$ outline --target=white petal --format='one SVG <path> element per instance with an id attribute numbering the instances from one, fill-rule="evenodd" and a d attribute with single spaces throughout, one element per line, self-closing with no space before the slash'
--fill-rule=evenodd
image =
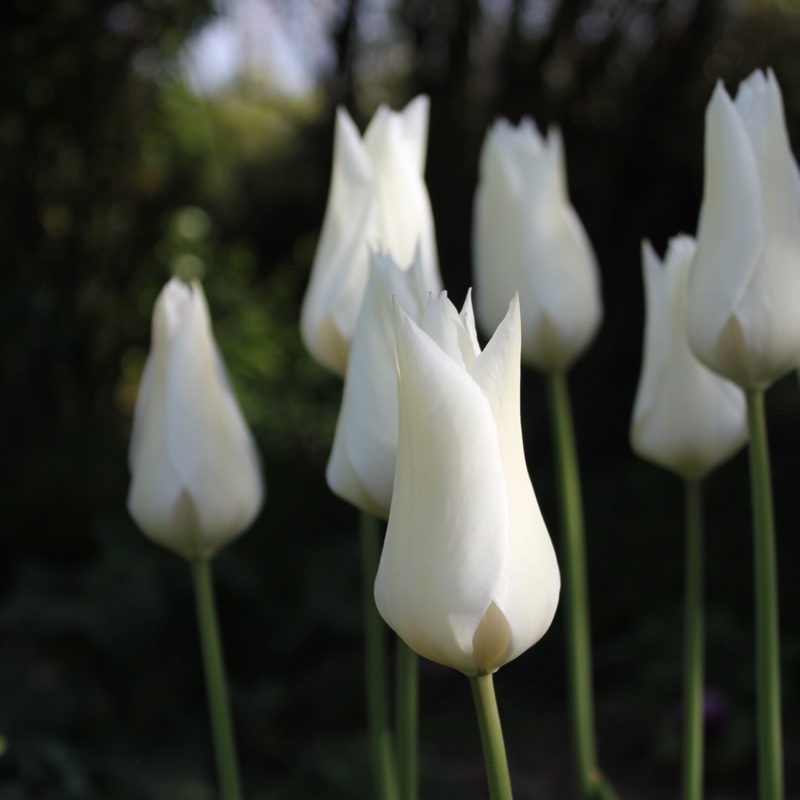
<path id="1" fill-rule="evenodd" d="M 427 289 L 438 292 L 441 288 L 432 213 L 429 198 L 422 174 L 426 142 L 421 136 L 427 132 L 428 98 L 416 98 L 403 113 L 392 112 L 382 106 L 375 114 L 364 136 L 364 144 L 374 168 L 373 190 L 378 204 L 378 223 L 373 239 L 367 240 L 371 247 L 390 251 L 398 264 L 410 264 L 418 247 Z"/>
<path id="2" fill-rule="evenodd" d="M 420 327 L 455 363 L 464 368 L 473 361 L 477 353 L 473 348 L 473 342 L 456 308 L 443 291 L 438 297 L 430 297 L 424 309 L 419 322 Z"/>
<path id="3" fill-rule="evenodd" d="M 156 299 L 153 315 L 151 350 L 145 365 L 137 398 L 129 454 L 129 463 L 132 477 L 127 504 L 132 517 L 143 532 L 161 545 L 174 549 L 173 512 L 184 489 L 183 483 L 172 462 L 167 445 L 167 417 L 169 352 L 171 337 L 192 298 L 189 289 L 177 279 L 171 279 Z"/>
<path id="4" fill-rule="evenodd" d="M 504 471 L 498 438 L 488 401 L 473 380 L 400 310 L 395 310 L 399 385 L 400 433 L 394 496 L 375 589 L 376 602 L 384 619 L 418 654 L 474 675 L 473 637 L 492 600 L 507 555 L 508 517 Z"/>
<path id="5" fill-rule="evenodd" d="M 685 338 L 685 321 L 688 278 L 694 252 L 694 244 L 688 236 L 672 239 L 662 266 L 649 244 L 643 248 L 643 268 L 647 306 L 643 365 L 634 410 L 631 434 L 632 449 L 643 457 L 690 479 L 702 477 L 739 449 L 746 439 L 745 402 L 743 393 L 739 388 L 710 371 L 695 358 Z"/>
<path id="6" fill-rule="evenodd" d="M 641 371 L 634 406 L 632 428 L 632 442 L 634 451 L 642 455 L 637 443 L 641 436 L 643 418 L 655 405 L 661 378 L 670 353 L 670 324 L 669 281 L 674 279 L 677 270 L 664 267 L 648 240 L 642 243 L 642 273 L 645 296 L 645 323 Z M 697 246 L 694 241 L 685 236 L 685 244 L 680 245 L 686 258 L 692 260 Z M 670 242 L 673 252 L 678 252 Z M 671 263 L 668 256 L 665 263 Z"/>
<path id="7" fill-rule="evenodd" d="M 357 129 L 345 109 L 338 109 L 337 114 L 334 141 L 333 171 L 324 220 L 308 286 L 301 309 L 301 331 L 305 346 L 319 362 L 340 376 L 344 375 L 351 340 L 367 277 L 367 240 L 375 235 L 377 228 L 377 201 L 372 191 L 373 170 Z"/>
<path id="8" fill-rule="evenodd" d="M 412 161 L 416 163 L 418 176 L 423 179 L 425 169 L 427 150 L 430 102 L 428 97 L 424 95 L 419 95 L 408 103 L 406 107 L 399 113 L 405 130 L 405 136 L 411 155 Z"/>
<path id="9" fill-rule="evenodd" d="M 383 518 L 388 517 L 394 479 L 397 444 L 398 415 L 393 304 L 392 297 L 417 320 L 421 316 L 424 293 L 418 259 L 408 271 L 398 267 L 390 256 L 375 254 L 353 341 L 332 451 L 325 476 L 332 491 L 363 510 Z"/>
<path id="10" fill-rule="evenodd" d="M 749 137 L 741 118 L 721 84 L 717 85 L 706 113 L 704 194 L 698 229 L 698 247 L 690 282 L 687 318 L 687 328 L 690 345 L 699 359 L 713 370 L 742 385 L 747 385 L 750 379 L 746 355 L 739 347 L 730 347 L 729 338 L 721 338 L 732 321 L 734 312 L 752 279 L 763 252 L 766 233 L 757 164 Z"/>
<path id="11" fill-rule="evenodd" d="M 167 445 L 171 460 L 195 509 L 200 523 L 203 552 L 196 555 L 210 555 L 226 542 L 249 526 L 261 506 L 263 490 L 258 459 L 252 438 L 232 393 L 223 364 L 212 337 L 205 298 L 199 283 L 192 284 L 192 302 L 189 311 L 176 331 L 169 357 L 167 380 Z"/>
<path id="12" fill-rule="evenodd" d="M 505 314 L 511 299 L 526 282 L 525 272 L 530 262 L 528 255 L 522 253 L 518 244 L 523 223 L 520 197 L 516 196 L 511 176 L 517 172 L 509 165 L 507 169 L 501 166 L 501 150 L 499 134 L 504 128 L 497 123 L 489 132 L 482 147 L 480 163 L 480 177 L 474 200 L 473 215 L 473 244 L 475 299 L 477 319 L 484 332 L 493 331 Z"/>
<path id="13" fill-rule="evenodd" d="M 800 207 L 795 182 L 797 166 L 791 152 L 785 126 L 782 98 L 771 70 L 767 78 L 757 71 L 739 89 L 736 104 L 749 135 L 758 167 L 764 209 L 765 245 L 758 268 L 735 310 L 736 317 L 748 345 L 751 382 L 758 385 L 768 385 L 800 363 L 800 316 L 797 299 L 800 295 Z"/>
<path id="14" fill-rule="evenodd" d="M 527 469 L 522 442 L 520 407 L 520 346 L 521 328 L 518 298 L 515 296 L 503 321 L 471 369 L 471 373 L 489 401 L 499 435 L 509 510 L 509 548 L 502 575 L 493 600 L 508 625 L 510 639 L 506 651 L 499 656 L 498 666 L 516 657 L 533 645 L 549 628 L 556 610 L 560 589 L 560 574 L 553 546 L 537 502 Z"/>
<path id="15" fill-rule="evenodd" d="M 523 207 L 529 211 L 520 239 L 520 259 L 527 253 L 532 263 L 526 273 L 527 280 L 519 287 L 523 330 L 523 361 L 543 370 L 565 369 L 585 350 L 596 334 L 602 319 L 602 309 L 597 262 L 589 240 L 576 213 L 563 196 L 565 180 L 562 170 L 563 156 L 559 146 L 546 149 L 540 161 L 537 179 L 528 184 Z"/>

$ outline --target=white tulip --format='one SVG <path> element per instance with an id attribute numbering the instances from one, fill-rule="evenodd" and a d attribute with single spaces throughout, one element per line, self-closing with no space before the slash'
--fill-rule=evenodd
<path id="1" fill-rule="evenodd" d="M 772 72 L 755 72 L 740 86 L 734 103 L 719 82 L 706 111 L 704 193 L 698 229 L 698 249 L 690 282 L 687 318 L 689 342 L 697 357 L 713 370 L 747 389 L 764 389 L 800 363 L 800 197 L 796 162 L 789 148 L 780 90 Z"/>
<path id="2" fill-rule="evenodd" d="M 686 307 L 689 277 L 695 252 L 695 242 L 690 236 L 672 238 L 662 264 L 649 243 L 645 241 L 642 251 L 646 314 L 642 369 L 634 406 L 631 434 L 632 447 L 637 454 L 688 479 L 700 478 L 738 451 L 747 439 L 746 405 L 743 392 L 739 387 L 712 372 L 699 362 L 691 351 L 686 336 Z"/>
<path id="3" fill-rule="evenodd" d="M 460 317 L 444 293 L 427 305 L 419 326 L 395 303 L 399 412 L 399 439 L 394 490 L 386 537 L 375 585 L 375 599 L 382 617 L 415 652 L 472 676 L 491 673 L 529 648 L 547 631 L 556 610 L 561 580 L 553 547 L 537 503 L 525 463 L 521 434 L 519 400 L 520 366 L 520 317 L 517 297 L 483 353 L 479 349 L 468 301 Z"/>
<path id="4" fill-rule="evenodd" d="M 132 477 L 127 508 L 142 531 L 153 541 L 189 559 L 208 558 L 251 525 L 263 502 L 263 484 L 254 442 L 234 396 L 212 334 L 209 313 L 201 285 L 195 280 L 188 286 L 173 277 L 158 296 L 153 313 L 151 348 L 138 394 L 129 456 Z"/>
<path id="5" fill-rule="evenodd" d="M 423 281 L 418 254 L 409 270 L 400 268 L 389 254 L 373 254 L 370 274 L 353 340 L 344 386 L 342 403 L 337 423 L 333 446 L 326 473 L 327 482 L 333 492 L 362 510 L 384 519 L 388 517 L 393 488 L 398 435 L 398 411 L 393 298 L 418 322 L 428 297 Z"/>
<path id="6" fill-rule="evenodd" d="M 306 347 L 318 362 L 339 376 L 344 376 L 357 318 L 368 278 L 369 248 L 391 251 L 398 264 L 410 264 L 418 247 L 426 288 L 437 293 L 441 288 L 432 212 L 424 178 L 427 143 L 429 99 L 419 95 L 401 112 L 394 112 L 381 105 L 362 138 L 346 110 L 338 109 L 336 122 L 332 179 L 322 230 L 301 312 L 301 333 Z"/>
<path id="7" fill-rule="evenodd" d="M 531 119 L 524 119 L 516 129 L 506 119 L 499 119 L 486 135 L 480 158 L 479 182 L 474 203 L 473 251 L 476 310 L 479 323 L 486 332 L 493 330 L 504 316 L 510 299 L 519 291 L 522 320 L 522 361 L 542 371 L 565 370 L 592 342 L 603 315 L 598 265 L 586 233 L 568 198 L 562 141 L 558 129 L 551 129 L 545 142 Z"/>

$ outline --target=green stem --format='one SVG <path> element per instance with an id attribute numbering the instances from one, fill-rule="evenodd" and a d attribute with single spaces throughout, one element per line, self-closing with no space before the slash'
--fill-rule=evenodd
<path id="1" fill-rule="evenodd" d="M 192 572 L 208 699 L 220 790 L 221 800 L 240 800 L 241 795 L 234 736 L 226 684 L 224 662 L 221 646 L 209 559 L 192 560 Z"/>
<path id="2" fill-rule="evenodd" d="M 580 796 L 585 800 L 595 794 L 600 777 L 597 767 L 592 679 L 592 664 L 588 601 L 588 585 L 581 489 L 576 445 L 566 375 L 562 372 L 551 372 L 547 376 L 558 483 L 562 529 L 565 600 L 568 652 L 568 672 L 574 758 L 580 779 Z"/>
<path id="3" fill-rule="evenodd" d="M 374 599 L 374 585 L 380 557 L 380 536 L 378 519 L 364 512 L 360 512 L 360 532 L 364 614 L 365 620 L 365 657 L 367 704 L 370 755 L 377 800 L 398 800 L 397 788 L 392 751 L 386 681 L 386 626 L 379 614 Z"/>
<path id="4" fill-rule="evenodd" d="M 469 677 L 476 707 L 491 800 L 512 800 L 511 786 L 503 737 L 491 674 Z"/>
<path id="5" fill-rule="evenodd" d="M 683 686 L 684 702 L 683 767 L 683 800 L 701 800 L 703 793 L 704 736 L 703 717 L 703 698 L 704 666 L 703 641 L 704 637 L 702 486 L 701 480 L 687 480 L 685 484 L 685 581 Z"/>
<path id="6" fill-rule="evenodd" d="M 770 467 L 764 407 L 764 395 L 762 390 L 746 390 L 750 442 L 749 454 L 754 534 L 754 567 L 756 634 L 756 689 L 760 800 L 783 800 L 783 771 L 777 570 Z"/>
<path id="7" fill-rule="evenodd" d="M 418 715 L 418 656 L 398 636 L 397 641 L 396 729 L 398 778 L 400 800 L 418 800 L 418 768 L 417 745 Z"/>

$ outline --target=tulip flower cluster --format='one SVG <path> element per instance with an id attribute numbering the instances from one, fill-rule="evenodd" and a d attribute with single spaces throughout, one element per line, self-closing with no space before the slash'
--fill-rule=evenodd
<path id="1" fill-rule="evenodd" d="M 565 375 L 597 335 L 603 314 L 598 265 L 586 232 L 568 198 L 563 145 L 557 128 L 542 137 L 532 120 L 495 122 L 483 144 L 474 208 L 473 240 L 477 318 L 490 340 L 480 349 L 470 291 L 460 313 L 442 290 L 431 209 L 424 178 L 429 100 L 420 96 L 399 113 L 380 107 L 362 137 L 345 110 L 337 112 L 330 196 L 301 314 L 302 339 L 317 362 L 344 379 L 343 398 L 326 475 L 330 489 L 366 514 L 389 520 L 377 572 L 366 573 L 380 615 L 410 649 L 479 681 L 540 640 L 554 618 L 561 586 L 560 567 L 526 467 L 520 417 L 520 363 L 545 372 L 551 394 L 562 506 L 577 761 L 583 798 L 603 794 L 596 782 L 585 559 L 578 469 Z M 764 797 L 780 799 L 778 694 L 776 584 L 768 480 L 761 392 L 800 363 L 800 174 L 788 144 L 780 91 L 773 73 L 755 73 L 742 84 L 734 101 L 717 85 L 706 112 L 705 187 L 697 238 L 675 237 L 662 262 L 648 242 L 642 248 L 646 317 L 642 365 L 629 437 L 636 453 L 677 473 L 692 485 L 736 452 L 751 435 L 756 529 L 756 577 L 760 693 L 770 698 L 760 720 Z M 153 313 L 152 344 L 137 401 L 130 452 L 130 513 L 147 536 L 196 564 L 205 562 L 249 526 L 262 505 L 263 484 L 253 440 L 235 399 L 213 337 L 203 289 L 172 279 L 158 297 Z M 701 696 L 702 636 L 700 548 L 697 525 L 690 608 L 694 715 Z M 702 744 L 693 739 L 695 754 L 686 798 L 697 798 Z M 507 775 L 489 779 L 494 799 L 506 798 Z M 219 765 L 235 788 L 231 747 Z M 487 752 L 498 753 L 498 742 L 484 742 Z"/>

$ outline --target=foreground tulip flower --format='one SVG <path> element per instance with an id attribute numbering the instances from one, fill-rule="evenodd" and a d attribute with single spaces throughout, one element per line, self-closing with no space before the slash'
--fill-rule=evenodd
<path id="1" fill-rule="evenodd" d="M 362 139 L 345 109 L 338 110 L 335 131 L 333 172 L 325 217 L 301 313 L 301 333 L 306 347 L 318 362 L 339 376 L 344 376 L 359 309 L 367 282 L 370 247 L 391 252 L 399 265 L 410 264 L 418 247 L 426 289 L 437 293 L 441 288 L 432 214 L 424 177 L 427 142 L 429 100 L 420 95 L 401 112 L 393 112 L 381 105 L 370 123 Z"/>
<path id="2" fill-rule="evenodd" d="M 263 487 L 255 445 L 236 402 L 212 334 L 208 310 L 200 283 L 194 280 L 189 287 L 173 277 L 158 296 L 153 314 L 151 351 L 146 364 L 136 404 L 130 452 L 132 479 L 127 508 L 142 531 L 153 541 L 189 559 L 206 559 L 249 527 L 262 505 Z"/>
<path id="3" fill-rule="evenodd" d="M 800 363 L 800 201 L 796 164 L 789 147 L 780 90 L 772 72 L 755 72 L 741 84 L 734 103 L 719 82 L 706 111 L 704 196 L 699 221 L 697 254 L 690 282 L 687 321 L 689 342 L 697 357 L 711 369 L 747 389 L 764 389 Z"/>
<path id="4" fill-rule="evenodd" d="M 393 299 L 418 322 L 429 295 L 424 286 L 418 254 L 410 269 L 401 269 L 388 254 L 373 254 L 370 274 L 354 337 L 345 380 L 342 403 L 337 423 L 332 450 L 326 473 L 327 482 L 333 492 L 367 513 L 386 519 L 389 515 L 394 479 L 398 434 L 398 410 Z"/>
<path id="5" fill-rule="evenodd" d="M 690 237 L 682 236 L 671 239 L 663 265 L 648 242 L 643 243 L 642 253 L 646 306 L 646 320 L 642 369 L 634 407 L 631 435 L 632 447 L 637 454 L 688 479 L 700 478 L 738 451 L 747 439 L 746 404 L 741 388 L 710 371 L 696 359 L 687 342 L 685 320 L 689 276 L 695 252 L 695 241 Z"/>
<path id="6" fill-rule="evenodd" d="M 562 142 L 558 130 L 551 129 L 545 142 L 531 119 L 523 119 L 518 128 L 500 118 L 488 132 L 481 152 L 479 182 L 474 205 L 473 253 L 477 319 L 485 331 L 493 330 L 504 316 L 510 299 L 519 291 L 522 320 L 522 360 L 529 365 L 543 371 L 565 370 L 592 342 L 602 319 L 599 274 L 593 250 L 583 227 L 568 198 Z"/>
<path id="7" fill-rule="evenodd" d="M 483 353 L 479 349 L 469 302 L 460 316 L 444 293 L 428 303 L 419 326 L 395 303 L 399 412 L 399 439 L 394 493 L 387 532 L 375 586 L 376 603 L 382 616 L 401 638 L 420 655 L 473 676 L 490 674 L 534 644 L 549 629 L 558 601 L 560 577 L 554 551 L 527 472 L 522 445 L 519 408 L 520 318 L 517 297 Z"/>

